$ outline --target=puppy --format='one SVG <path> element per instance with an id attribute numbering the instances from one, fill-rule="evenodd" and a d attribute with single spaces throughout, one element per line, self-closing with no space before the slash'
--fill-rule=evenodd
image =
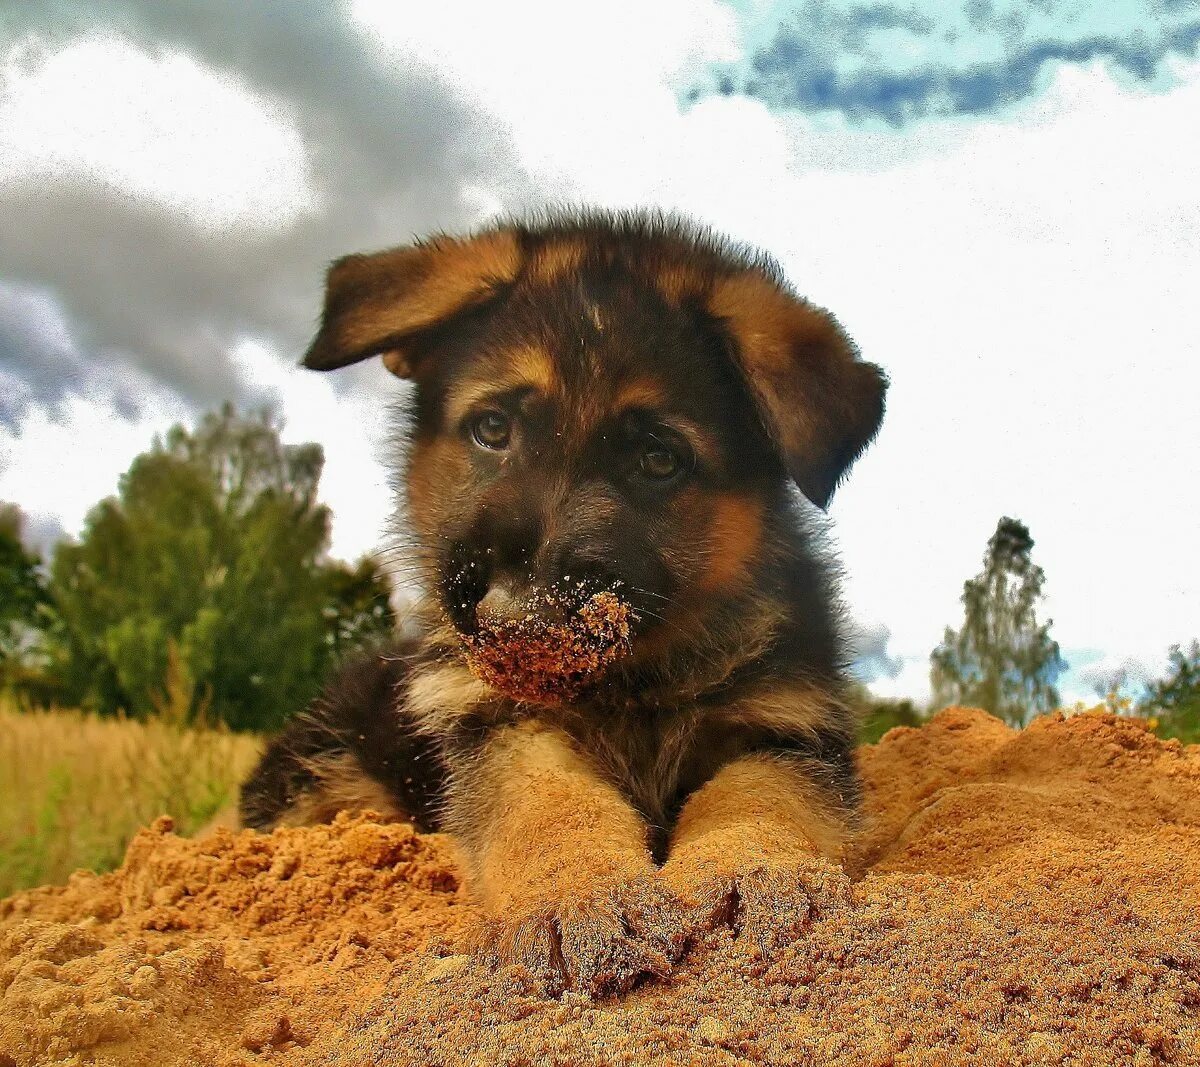
<path id="1" fill-rule="evenodd" d="M 487 917 L 486 945 L 498 960 L 523 963 L 555 983 L 603 994 L 670 967 L 693 923 L 731 922 L 749 944 L 766 951 L 803 930 L 812 906 L 841 885 L 821 857 L 836 858 L 856 807 L 853 717 L 846 705 L 833 576 L 814 545 L 796 489 L 821 509 L 881 423 L 887 380 L 855 347 L 832 316 L 795 295 L 772 260 L 676 218 L 638 214 L 558 216 L 341 260 L 329 271 L 323 319 L 304 366 L 327 371 L 379 355 L 390 372 L 416 383 L 404 421 L 409 436 L 403 481 L 412 560 L 426 592 L 421 635 L 352 664 L 270 747 L 242 794 L 243 822 L 261 828 L 325 820 L 342 807 L 364 807 L 458 836 L 470 884 Z"/>

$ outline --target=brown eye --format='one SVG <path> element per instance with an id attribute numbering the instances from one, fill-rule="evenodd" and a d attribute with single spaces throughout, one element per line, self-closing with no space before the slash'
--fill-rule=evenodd
<path id="1" fill-rule="evenodd" d="M 511 437 L 511 420 L 499 411 L 489 411 L 477 417 L 472 424 L 471 431 L 475 442 L 484 448 L 491 450 L 502 450 L 508 447 Z"/>
<path id="2" fill-rule="evenodd" d="M 681 466 L 679 457 L 671 450 L 656 443 L 643 451 L 639 459 L 639 471 L 646 478 L 659 481 L 663 481 L 674 477 L 679 471 Z"/>

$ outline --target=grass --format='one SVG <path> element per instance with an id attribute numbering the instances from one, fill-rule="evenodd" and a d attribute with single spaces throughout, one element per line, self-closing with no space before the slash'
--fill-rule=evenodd
<path id="1" fill-rule="evenodd" d="M 167 713 L 150 722 L 100 718 L 72 711 L 20 712 L 0 704 L 0 897 L 33 885 L 62 882 L 78 867 L 101 871 L 117 867 L 134 832 L 160 814 L 172 815 L 181 834 L 194 832 L 235 800 L 237 785 L 251 770 L 262 744 L 257 737 L 220 730 L 185 728 Z"/>

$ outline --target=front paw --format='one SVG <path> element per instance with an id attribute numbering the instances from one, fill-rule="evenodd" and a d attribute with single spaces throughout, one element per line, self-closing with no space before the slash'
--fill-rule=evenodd
<path id="1" fill-rule="evenodd" d="M 727 927 L 745 950 L 765 960 L 804 935 L 815 920 L 832 911 L 848 907 L 852 901 L 850 882 L 841 868 L 829 860 L 817 855 L 741 858 L 734 851 L 718 858 L 702 854 L 672 857 L 663 869 L 663 877 L 688 909 L 688 932 L 696 936 Z"/>
<path id="2" fill-rule="evenodd" d="M 576 892 L 555 887 L 562 899 L 534 901 L 510 907 L 506 914 L 486 919 L 482 931 L 482 953 L 496 965 L 520 964 L 533 972 L 553 995 L 569 987 L 598 997 L 626 990 L 643 975 L 664 976 L 682 952 L 686 938 L 682 904 L 656 875 L 647 873 L 624 881 L 605 880 Z"/>

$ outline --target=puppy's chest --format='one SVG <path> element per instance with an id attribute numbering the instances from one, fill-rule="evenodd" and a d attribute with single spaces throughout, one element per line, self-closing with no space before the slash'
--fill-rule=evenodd
<path id="1" fill-rule="evenodd" d="M 687 795 L 706 781 L 734 752 L 741 741 L 727 730 L 721 730 L 692 706 L 670 709 L 631 707 L 620 710 L 604 709 L 560 723 L 610 780 L 619 788 L 652 826 L 668 830 Z"/>
<path id="2" fill-rule="evenodd" d="M 684 701 L 668 706 L 628 699 L 619 703 L 596 701 L 559 709 L 514 703 L 499 696 L 473 676 L 458 659 L 424 663 L 410 679 L 404 697 L 405 715 L 422 733 L 446 741 L 450 753 L 470 753 L 486 740 L 492 730 L 532 719 L 568 734 L 605 777 L 615 784 L 651 825 L 668 830 L 685 798 L 746 745 L 745 731 L 714 707 L 700 707 Z"/>

